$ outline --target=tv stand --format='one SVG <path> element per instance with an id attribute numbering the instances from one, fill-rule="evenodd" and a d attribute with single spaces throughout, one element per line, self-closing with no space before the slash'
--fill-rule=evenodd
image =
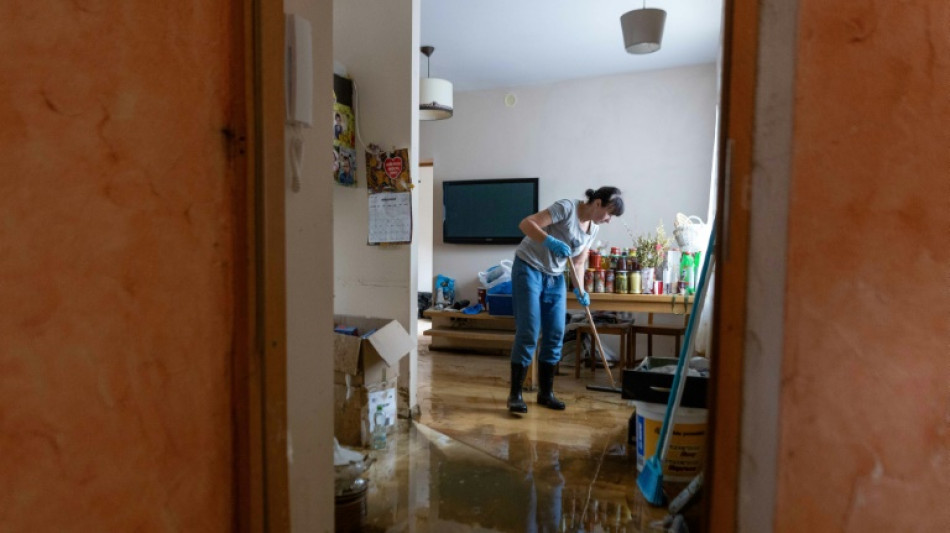
<path id="1" fill-rule="evenodd" d="M 430 350 L 446 350 L 510 355 L 515 336 L 514 316 L 494 315 L 484 312 L 472 315 L 465 314 L 460 311 L 438 311 L 429 309 L 422 314 L 432 320 L 432 327 L 422 333 L 432 339 Z M 525 384 L 526 390 L 533 390 L 537 373 L 535 356 L 532 361 Z"/>

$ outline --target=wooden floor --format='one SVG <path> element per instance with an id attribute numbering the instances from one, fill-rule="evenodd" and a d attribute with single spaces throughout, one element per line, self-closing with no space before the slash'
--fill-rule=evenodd
<path id="1" fill-rule="evenodd" d="M 636 451 L 627 445 L 628 422 L 633 408 L 616 393 L 587 390 L 587 384 L 609 385 L 605 371 L 599 368 L 593 378 L 590 369 L 582 369 L 580 380 L 573 377 L 573 367 L 564 367 L 555 381 L 555 392 L 567 405 L 566 411 L 554 411 L 536 405 L 533 393 L 526 393 L 529 412 L 522 416 L 510 415 L 506 408 L 511 364 L 506 356 L 498 356 L 428 351 L 428 337 L 420 336 L 419 370 L 421 418 L 417 421 L 404 421 L 385 451 L 373 452 L 376 461 L 369 471 L 368 511 L 362 531 L 652 531 L 650 524 L 665 517 L 665 509 L 649 506 L 636 487 Z M 699 504 L 687 513 L 692 531 L 697 531 Z M 670 484 L 669 491 L 674 494 L 683 486 Z"/>

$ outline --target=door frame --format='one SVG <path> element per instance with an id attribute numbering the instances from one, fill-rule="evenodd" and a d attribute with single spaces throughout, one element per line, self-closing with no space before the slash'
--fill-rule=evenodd
<path id="1" fill-rule="evenodd" d="M 284 168 L 284 16 L 282 3 L 253 0 L 244 0 L 234 12 L 234 50 L 242 51 L 232 62 L 235 95 L 232 114 L 243 117 L 242 126 L 232 137 L 244 159 L 234 187 L 235 262 L 234 267 L 234 337 L 232 359 L 233 476 L 234 530 L 243 532 L 290 531 L 289 481 L 287 457 L 287 417 L 286 282 Z"/>
<path id="2" fill-rule="evenodd" d="M 725 0 L 723 23 L 723 62 L 721 100 L 722 106 L 718 161 L 718 198 L 717 267 L 712 333 L 713 370 L 711 374 L 711 394 L 709 410 L 709 444 L 705 498 L 705 530 L 711 532 L 735 532 L 738 525 L 738 499 L 746 319 L 750 221 L 750 202 L 755 108 L 756 68 L 758 56 L 758 0 Z"/>

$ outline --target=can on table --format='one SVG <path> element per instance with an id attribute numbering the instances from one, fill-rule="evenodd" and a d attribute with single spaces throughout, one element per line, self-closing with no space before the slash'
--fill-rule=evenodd
<path id="1" fill-rule="evenodd" d="M 629 289 L 631 294 L 641 294 L 641 289 L 642 277 L 640 271 L 634 271 L 629 274 Z"/>
<path id="2" fill-rule="evenodd" d="M 615 292 L 619 294 L 627 294 L 629 291 L 629 272 L 625 271 L 617 271 L 614 284 Z"/>

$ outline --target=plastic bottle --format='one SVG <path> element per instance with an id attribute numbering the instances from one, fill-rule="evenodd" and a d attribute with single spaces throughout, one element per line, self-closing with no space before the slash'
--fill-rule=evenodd
<path id="1" fill-rule="evenodd" d="M 688 253 L 683 253 L 681 259 L 680 269 L 679 292 L 682 294 L 689 294 L 691 289 L 694 272 L 692 255 Z"/>
<path id="2" fill-rule="evenodd" d="M 377 450 L 385 449 L 387 444 L 386 427 L 386 417 L 383 409 L 384 405 L 378 405 L 373 417 L 373 427 L 371 443 L 372 449 Z"/>

